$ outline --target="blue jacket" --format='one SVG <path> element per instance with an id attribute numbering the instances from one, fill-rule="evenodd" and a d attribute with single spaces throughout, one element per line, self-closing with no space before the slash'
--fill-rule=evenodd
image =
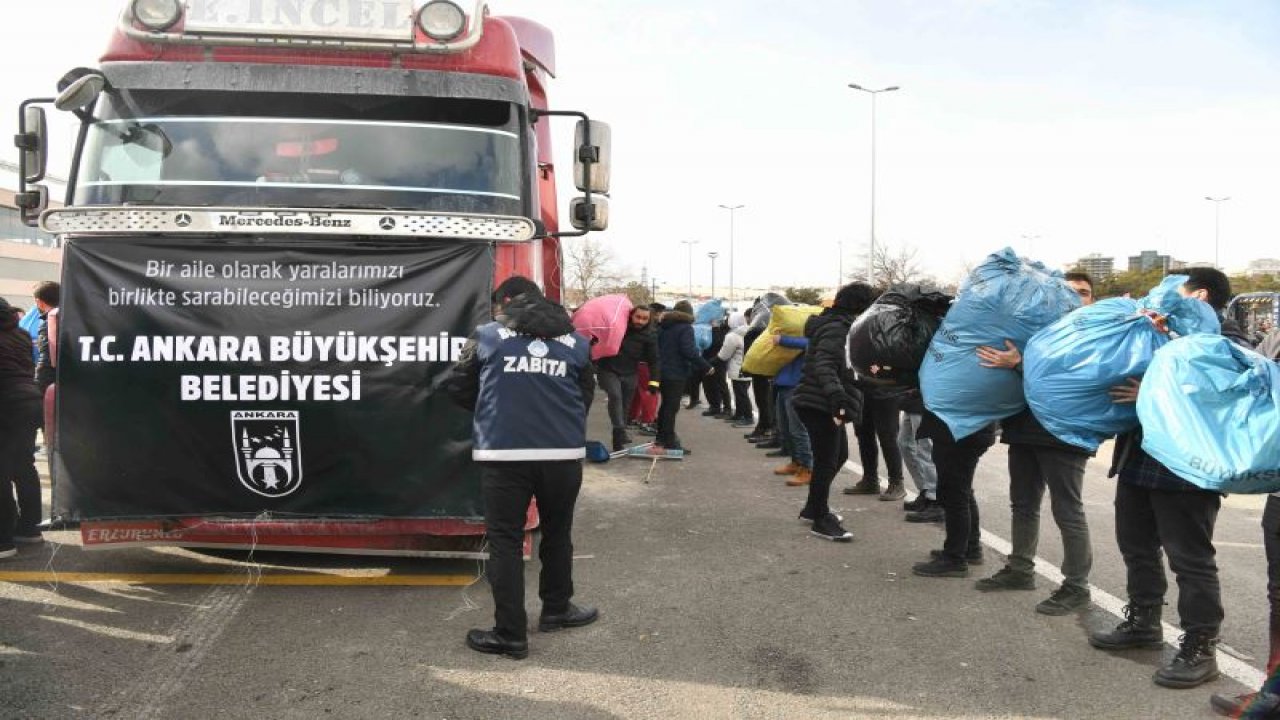
<path id="1" fill-rule="evenodd" d="M 595 384 L 588 340 L 575 332 L 563 308 L 545 298 L 522 295 L 511 300 L 497 320 L 477 328 L 444 386 L 457 403 L 473 411 L 473 459 L 477 461 L 558 461 L 584 458 L 586 413 L 593 396 Z"/>
<path id="2" fill-rule="evenodd" d="M 661 378 L 665 380 L 679 380 L 704 374 L 712 367 L 702 356 L 696 345 L 692 323 L 693 317 L 686 313 L 673 311 L 666 314 L 660 324 L 658 337 Z"/>
<path id="3" fill-rule="evenodd" d="M 803 371 L 805 354 L 803 352 L 780 370 L 774 380 L 775 386 L 780 387 L 794 387 L 799 384 Z M 804 350 L 809 346 L 808 338 L 779 335 L 778 343 L 781 347 Z"/>

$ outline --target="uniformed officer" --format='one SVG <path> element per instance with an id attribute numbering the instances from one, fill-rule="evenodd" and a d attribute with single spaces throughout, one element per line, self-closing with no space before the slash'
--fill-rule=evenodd
<path id="1" fill-rule="evenodd" d="M 456 403 L 474 411 L 473 459 L 479 463 L 490 557 L 486 572 L 495 603 L 495 626 L 490 630 L 470 629 L 466 643 L 473 650 L 521 659 L 528 655 L 522 550 L 524 525 L 531 498 L 536 498 L 541 520 L 542 536 L 539 548 L 542 610 L 538 627 L 543 632 L 587 625 L 598 619 L 597 609 L 573 605 L 571 520 L 582 479 L 586 416 L 595 386 L 588 340 L 576 333 L 564 308 L 546 298 L 531 280 L 516 275 L 500 284 L 493 294 L 495 321 L 477 328 L 445 385 Z"/>

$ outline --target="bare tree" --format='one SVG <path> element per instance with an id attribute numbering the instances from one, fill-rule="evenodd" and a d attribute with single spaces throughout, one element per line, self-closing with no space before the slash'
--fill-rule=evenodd
<path id="1" fill-rule="evenodd" d="M 616 270 L 612 253 L 604 243 L 590 236 L 578 239 L 567 239 L 563 247 L 565 260 L 566 300 L 573 304 L 577 304 L 603 293 L 606 288 L 619 284 L 621 278 Z"/>
<path id="2" fill-rule="evenodd" d="M 918 250 L 908 245 L 894 248 L 885 244 L 877 244 L 873 264 L 874 279 L 871 284 L 881 288 L 887 288 L 891 286 L 928 280 L 918 261 Z M 866 281 L 865 263 L 866 257 L 864 253 L 859 264 L 859 270 L 849 274 L 849 280 Z"/>

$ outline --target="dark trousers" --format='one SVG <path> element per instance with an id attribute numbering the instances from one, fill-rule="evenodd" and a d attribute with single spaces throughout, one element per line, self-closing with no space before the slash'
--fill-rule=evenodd
<path id="1" fill-rule="evenodd" d="M 689 395 L 689 403 L 691 406 L 700 403 L 702 381 L 702 377 L 691 377 L 686 380 L 685 392 Z"/>
<path id="2" fill-rule="evenodd" d="M 575 461 L 488 462 L 479 464 L 484 502 L 489 556 L 485 571 L 495 602 L 495 629 L 502 638 L 524 641 L 527 637 L 527 618 L 525 609 L 524 564 L 522 553 L 524 527 L 530 500 L 536 498 L 540 517 L 541 537 L 539 544 L 540 573 L 539 590 L 544 615 L 565 612 L 573 595 L 572 568 L 573 547 L 571 535 L 573 512 L 582 481 L 582 463 Z"/>
<path id="3" fill-rule="evenodd" d="M 615 431 L 625 430 L 631 402 L 636 390 L 637 378 L 636 374 L 620 374 L 607 370 L 599 370 L 597 374 L 597 384 L 605 391 L 608 402 L 608 411 L 612 427 Z"/>
<path id="4" fill-rule="evenodd" d="M 655 441 L 660 446 L 670 448 L 681 447 L 675 428 L 676 419 L 680 410 L 682 398 L 690 380 L 685 378 L 674 378 L 669 380 L 664 378 L 660 383 L 661 402 L 658 413 L 658 426 Z"/>
<path id="5" fill-rule="evenodd" d="M 845 425 L 837 425 L 830 414 L 802 407 L 795 410 L 808 434 L 813 456 L 812 472 L 805 509 L 814 517 L 821 517 L 830 512 L 829 503 L 830 488 L 837 474 L 849 458 L 848 437 Z"/>
<path id="6" fill-rule="evenodd" d="M 1063 540 L 1063 585 L 1087 590 L 1092 562 L 1091 542 L 1082 496 L 1084 475 L 1088 459 L 1087 455 L 1060 448 L 1034 445 L 1012 444 L 1008 447 L 1009 489 L 1012 513 L 1011 550 L 1008 561 L 1009 568 L 1024 573 L 1033 574 L 1040 532 L 1040 510 L 1045 490 L 1049 491 L 1052 514 Z"/>
<path id="7" fill-rule="evenodd" d="M 735 418 L 748 420 L 752 419 L 754 415 L 750 398 L 751 383 L 751 379 L 739 379 L 732 381 L 733 392 L 736 410 L 735 414 Z"/>
<path id="8" fill-rule="evenodd" d="M 990 443 L 966 441 L 956 442 L 950 438 L 933 437 L 933 459 L 936 466 L 938 478 L 937 498 L 945 510 L 945 536 L 943 552 L 949 561 L 966 564 L 965 555 L 980 549 L 980 521 L 979 510 L 973 492 L 974 477 L 979 460 L 990 447 Z"/>
<path id="9" fill-rule="evenodd" d="M 1213 539 L 1214 528 L 1221 501 L 1220 494 L 1202 491 L 1167 491 L 1139 487 L 1122 481 L 1117 483 L 1115 502 L 1115 524 L 1117 541 L 1127 569 L 1127 590 L 1130 602 L 1141 605 L 1162 605 L 1168 587 L 1162 557 L 1166 553 L 1179 587 L 1178 612 L 1183 631 L 1208 633 L 1216 637 L 1224 616 Z"/>
<path id="10" fill-rule="evenodd" d="M 728 383 L 725 373 L 726 363 L 714 358 L 709 362 L 714 369 L 713 373 L 702 378 L 703 386 L 710 408 L 724 412 L 732 412 L 733 401 L 728 387 Z"/>
<path id="11" fill-rule="evenodd" d="M 32 400 L 5 406 L 0 414 L 0 470 L 4 475 L 0 482 L 0 545 L 12 544 L 14 534 L 30 536 L 38 533 L 37 527 L 42 515 L 42 497 L 38 474 L 34 473 L 33 461 L 36 432 L 41 423 L 42 408 L 38 401 Z"/>
<path id="12" fill-rule="evenodd" d="M 854 429 L 858 441 L 860 458 L 863 468 L 863 478 L 869 482 L 873 480 L 878 481 L 879 453 L 884 455 L 887 478 L 890 482 L 902 484 L 903 480 L 903 460 L 898 441 L 900 426 L 900 402 L 896 399 L 876 399 L 865 393 L 862 420 Z"/>
<path id="13" fill-rule="evenodd" d="M 753 376 L 751 379 L 752 389 L 757 411 L 757 423 L 755 431 L 760 434 L 775 428 L 772 404 L 771 381 L 766 377 Z"/>
<path id="14" fill-rule="evenodd" d="M 1268 589 L 1270 604 L 1270 647 L 1267 668 L 1268 678 L 1264 685 L 1264 689 L 1272 693 L 1280 693 L 1280 497 L 1272 496 L 1268 498 L 1263 517 L 1264 544 L 1268 566 Z"/>

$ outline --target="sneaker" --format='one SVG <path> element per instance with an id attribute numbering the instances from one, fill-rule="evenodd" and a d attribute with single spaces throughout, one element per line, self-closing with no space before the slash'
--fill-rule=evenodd
<path id="1" fill-rule="evenodd" d="M 775 450 L 771 450 L 764 455 L 767 457 L 788 457 L 791 453 L 786 451 L 785 449 L 779 449 Z"/>
<path id="2" fill-rule="evenodd" d="M 1006 565 L 992 576 L 978 580 L 975 584 L 975 588 L 983 592 L 1011 590 L 1035 590 L 1034 575 L 1013 570 Z"/>
<path id="3" fill-rule="evenodd" d="M 811 512 L 806 508 L 801 511 L 798 517 L 799 522 L 812 525 L 815 521 L 815 518 Z M 838 514 L 832 513 L 838 522 L 843 522 L 843 516 Z"/>
<path id="4" fill-rule="evenodd" d="M 983 565 L 985 561 L 983 550 L 981 547 L 966 553 L 965 558 L 968 565 Z M 930 551 L 931 557 L 937 559 L 944 558 L 944 551 L 940 549 L 935 549 Z"/>
<path id="5" fill-rule="evenodd" d="M 692 402 L 685 405 L 684 409 L 688 410 L 692 410 L 701 407 L 701 401 Z"/>
<path id="6" fill-rule="evenodd" d="M 1089 589 L 1072 586 L 1062 585 L 1050 595 L 1050 597 L 1038 604 L 1035 609 L 1038 613 L 1053 616 L 1060 616 L 1069 614 L 1087 607 L 1091 600 L 1091 594 Z"/>
<path id="7" fill-rule="evenodd" d="M 751 417 L 741 418 L 733 420 L 732 425 L 733 427 L 738 428 L 753 427 L 756 423 L 755 419 Z"/>
<path id="8" fill-rule="evenodd" d="M 964 578 L 969 576 L 969 571 L 967 563 L 954 561 L 948 558 L 934 558 L 928 562 L 915 564 L 912 569 L 913 574 L 924 577 L 939 577 Z"/>
<path id="9" fill-rule="evenodd" d="M 1274 720 L 1280 717 L 1280 694 L 1261 691 L 1256 693 L 1250 693 L 1234 696 L 1228 696 L 1217 694 L 1211 695 L 1210 702 L 1212 709 L 1219 714 L 1242 720 Z"/>
<path id="10" fill-rule="evenodd" d="M 905 501 L 903 504 L 904 511 L 913 512 L 921 510 L 925 508 L 931 503 L 935 501 L 929 499 L 925 493 L 921 492 L 913 500 Z"/>
<path id="11" fill-rule="evenodd" d="M 895 482 L 891 480 L 883 492 L 880 493 L 879 498 L 880 501 L 895 501 L 900 500 L 905 497 L 905 490 L 901 480 Z"/>
<path id="12" fill-rule="evenodd" d="M 707 417 L 717 416 L 722 414 L 722 411 L 718 408 L 712 407 L 700 413 L 702 416 Z"/>
<path id="13" fill-rule="evenodd" d="M 776 438 L 772 438 L 764 441 L 755 443 L 756 448 L 761 449 L 778 449 L 782 448 L 782 442 Z"/>
<path id="14" fill-rule="evenodd" d="M 843 489 L 842 493 L 848 495 L 879 495 L 881 491 L 878 481 L 864 478 L 853 485 Z"/>
<path id="15" fill-rule="evenodd" d="M 945 512 L 942 506 L 935 502 L 931 502 L 928 506 L 919 511 L 907 513 L 904 518 L 907 522 L 916 523 L 940 523 L 945 521 Z"/>
<path id="16" fill-rule="evenodd" d="M 785 484 L 790 487 L 798 487 L 810 485 L 812 475 L 810 469 L 803 466 L 799 466 L 799 470 L 786 480 Z"/>
<path id="17" fill-rule="evenodd" d="M 657 429 L 655 425 L 651 424 L 641 424 L 637 432 L 641 435 L 648 436 L 657 436 Z"/>
<path id="18" fill-rule="evenodd" d="M 810 531 L 812 535 L 827 540 L 838 542 L 851 542 L 854 536 L 842 526 L 837 516 L 829 513 L 814 521 Z"/>
<path id="19" fill-rule="evenodd" d="M 2 544 L 0 547 L 0 559 L 9 558 L 17 555 L 17 548 L 12 544 Z"/>
<path id="20" fill-rule="evenodd" d="M 728 421 L 731 421 L 733 416 L 730 411 L 723 411 L 713 416 L 716 419 Z"/>
<path id="21" fill-rule="evenodd" d="M 773 474 L 781 476 L 788 476 L 796 474 L 803 466 L 793 461 L 774 469 Z"/>
<path id="22" fill-rule="evenodd" d="M 16 534 L 12 537 L 15 544 L 41 544 L 44 542 L 44 538 L 40 532 L 37 531 L 33 533 L 21 534 Z"/>
<path id="23" fill-rule="evenodd" d="M 1152 678 L 1156 684 L 1166 687 L 1181 689 L 1193 688 L 1218 678 L 1220 673 L 1216 660 L 1215 650 L 1218 640 L 1215 635 L 1198 632 L 1189 632 L 1181 636 L 1179 650 L 1171 661 L 1159 669 Z"/>

